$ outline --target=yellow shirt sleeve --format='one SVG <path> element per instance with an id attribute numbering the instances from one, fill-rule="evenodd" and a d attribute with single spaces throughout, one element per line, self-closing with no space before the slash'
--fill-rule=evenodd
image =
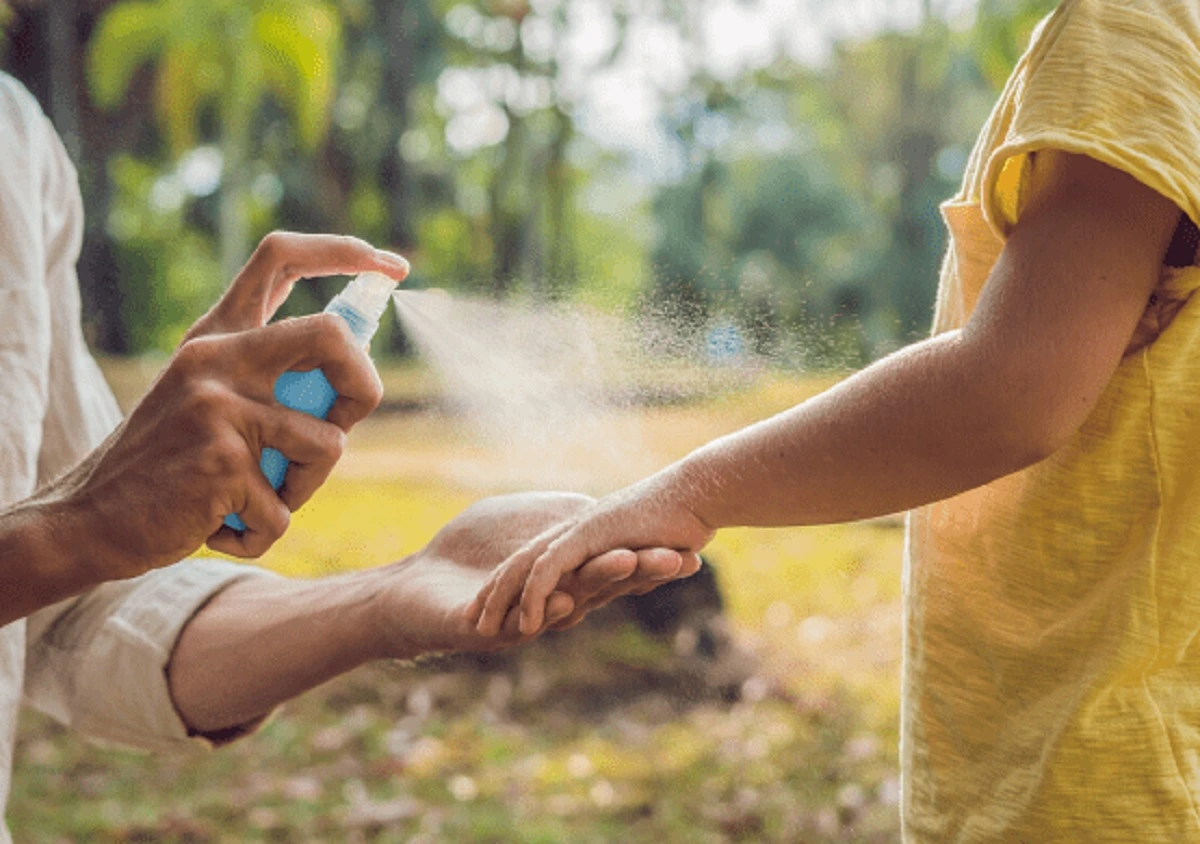
<path id="1" fill-rule="evenodd" d="M 1005 240 L 1020 215 L 1027 192 L 1032 152 L 1048 148 L 1082 154 L 1126 172 L 1176 203 L 1194 221 L 1200 222 L 1200 4 L 1191 0 L 1066 0 L 1044 23 L 1045 30 L 1008 84 L 988 130 L 993 133 L 992 151 L 972 192 L 992 230 Z"/>

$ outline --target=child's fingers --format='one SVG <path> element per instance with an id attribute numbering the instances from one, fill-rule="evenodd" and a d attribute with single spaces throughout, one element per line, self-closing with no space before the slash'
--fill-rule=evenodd
<path id="1" fill-rule="evenodd" d="M 681 557 L 681 565 L 676 577 L 680 578 L 689 577 L 697 573 L 703 564 L 699 554 L 693 551 L 679 552 Z"/>
<path id="2" fill-rule="evenodd" d="M 567 529 L 566 525 L 559 525 L 543 533 L 520 549 L 494 571 L 490 579 L 490 589 L 486 583 L 476 600 L 483 597 L 483 604 L 477 626 L 478 633 L 487 636 L 494 636 L 499 633 L 508 610 L 513 604 L 535 560 L 552 541 Z"/>
<path id="3" fill-rule="evenodd" d="M 477 626 L 486 607 L 487 601 L 495 590 L 498 582 L 506 570 L 506 565 L 510 560 L 505 560 L 502 564 L 496 567 L 489 575 L 480 589 L 476 596 L 468 606 L 468 616 L 472 624 Z M 526 549 L 522 548 L 517 553 Z"/>
<path id="4" fill-rule="evenodd" d="M 520 607 L 520 624 L 522 632 L 531 632 L 539 629 L 543 622 L 544 604 L 553 586 L 561 578 L 561 570 L 555 568 L 553 564 L 554 556 L 552 552 L 555 546 L 551 545 L 548 550 L 531 562 L 519 596 L 514 596 Z"/>
<path id="5" fill-rule="evenodd" d="M 534 636 L 523 633 L 520 628 L 520 620 L 519 607 L 514 606 L 507 612 L 498 634 L 494 637 L 488 637 L 492 640 L 484 649 L 494 650 L 529 641 Z M 545 630 L 557 629 L 556 625 L 568 618 L 575 612 L 576 604 L 571 595 L 561 591 L 555 591 L 548 599 L 546 607 L 546 626 Z"/>
<path id="6" fill-rule="evenodd" d="M 627 585 L 621 582 L 611 584 L 592 595 L 587 602 L 576 606 L 571 613 L 559 620 L 550 623 L 548 614 L 548 628 L 557 631 L 568 629 L 578 624 L 593 610 L 604 606 L 615 599 L 637 590 L 630 590 Z"/>
<path id="7" fill-rule="evenodd" d="M 512 558 L 510 557 L 492 571 L 479 591 L 468 607 L 468 616 L 471 622 L 476 628 L 478 632 L 483 633 L 483 616 L 501 578 L 507 570 Z M 522 548 L 517 553 L 521 553 Z"/>
<path id="8" fill-rule="evenodd" d="M 547 605 L 545 627 L 551 630 L 564 630 L 577 624 L 591 609 L 612 599 L 604 596 L 613 594 L 615 590 L 627 590 L 626 581 L 638 570 L 637 553 L 627 549 L 614 549 L 590 560 L 574 572 L 558 580 L 557 589 L 569 595 L 573 600 L 571 611 L 557 617 L 551 606 L 558 592 L 553 592 Z"/>
<path id="9" fill-rule="evenodd" d="M 519 626 L 519 613 L 515 607 L 506 614 L 498 632 L 493 638 L 495 647 L 504 647 L 517 642 L 522 638 Z"/>
<path id="10" fill-rule="evenodd" d="M 638 550 L 637 552 L 615 551 L 589 561 L 576 572 L 576 585 L 599 562 L 610 555 L 629 554 L 636 557 L 637 567 L 629 576 L 618 580 L 609 578 L 605 583 L 595 576 L 586 584 L 570 590 L 570 594 L 576 598 L 576 605 L 570 614 L 557 622 L 548 622 L 548 629 L 560 631 L 577 625 L 592 610 L 605 605 L 614 599 L 627 594 L 642 595 L 662 586 L 665 582 L 690 576 L 698 570 L 701 564 L 698 555 L 693 552 L 679 552 L 673 549 L 655 548 Z"/>
<path id="11" fill-rule="evenodd" d="M 545 603 L 563 573 L 574 570 L 591 556 L 577 532 L 569 531 L 551 542 L 543 553 L 533 560 L 520 597 L 522 631 L 526 633 L 537 631 L 543 625 Z"/>
<path id="12" fill-rule="evenodd" d="M 680 553 L 672 549 L 662 548 L 648 548 L 637 550 L 637 567 L 639 576 L 655 580 L 664 580 L 677 576 L 682 564 L 682 559 Z"/>
<path id="13" fill-rule="evenodd" d="M 571 587 L 569 591 L 578 603 L 582 603 L 612 583 L 626 580 L 638 569 L 638 556 L 635 552 L 625 549 L 614 549 L 590 560 L 574 572 L 570 581 Z M 558 588 L 563 588 L 561 581 Z"/>
<path id="14" fill-rule="evenodd" d="M 546 605 L 546 629 L 550 629 L 557 623 L 570 616 L 576 607 L 576 603 L 573 597 L 567 593 L 560 591 L 555 591 L 550 595 Z"/>
<path id="15" fill-rule="evenodd" d="M 490 575 L 475 597 L 468 606 L 467 611 L 467 616 L 470 623 L 477 628 L 487 600 L 494 590 L 498 575 L 498 569 Z"/>
<path id="16" fill-rule="evenodd" d="M 499 632 L 501 624 L 518 593 L 536 557 L 536 551 L 521 551 L 504 563 L 485 601 L 477 626 L 478 631 L 484 636 L 494 636 Z"/>

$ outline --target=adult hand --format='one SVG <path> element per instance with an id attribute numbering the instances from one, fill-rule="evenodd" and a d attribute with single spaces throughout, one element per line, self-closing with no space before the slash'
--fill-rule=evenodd
<path id="1" fill-rule="evenodd" d="M 265 326 L 286 299 L 295 283 L 302 278 L 336 275 L 352 275 L 370 271 L 382 273 L 401 281 L 407 277 L 410 268 L 406 259 L 394 253 L 376 249 L 361 239 L 344 236 L 275 231 L 266 236 L 222 297 L 185 335 L 185 341 L 200 336 L 241 331 Z"/>
<path id="2" fill-rule="evenodd" d="M 555 584 L 547 602 L 547 624 L 523 634 L 517 628 L 517 612 L 511 613 L 495 637 L 479 634 L 469 610 L 473 600 L 495 570 L 508 556 L 549 526 L 580 514 L 594 502 L 589 497 L 562 493 L 528 493 L 486 499 L 474 505 L 447 524 L 423 550 L 406 559 L 377 570 L 373 615 L 378 642 L 375 652 L 380 657 L 404 658 L 432 652 L 468 650 L 479 651 L 492 650 L 521 642 L 549 628 L 561 629 L 579 622 L 587 612 L 625 594 L 647 592 L 666 581 L 695 574 L 700 565 L 697 555 L 660 548 L 637 551 L 607 549 Z"/>
<path id="3" fill-rule="evenodd" d="M 550 601 L 555 585 L 573 576 L 587 561 L 613 548 L 673 548 L 686 557 L 694 557 L 711 539 L 714 533 L 684 502 L 676 492 L 680 485 L 669 469 L 599 501 L 540 533 L 497 568 L 471 603 L 470 614 L 481 634 L 492 637 L 515 623 L 524 635 L 540 629 L 549 617 L 553 623 L 553 607 Z M 519 618 L 514 604 L 520 598 Z"/>
<path id="4" fill-rule="evenodd" d="M 290 516 L 323 482 L 342 452 L 346 431 L 378 405 L 382 388 L 373 366 L 339 317 L 323 314 L 266 325 L 298 277 L 376 271 L 403 279 L 408 267 L 401 257 L 378 252 L 364 242 L 345 237 L 276 233 L 266 237 L 222 299 L 193 328 L 168 365 L 124 423 L 76 469 L 47 492 L 67 500 L 86 528 L 97 580 L 126 577 L 180 560 L 206 542 L 214 549 L 245 557 L 261 555 L 286 531 Z M 277 404 L 273 394 L 274 381 L 286 370 L 304 370 L 320 367 L 340 396 L 325 422 Z M 294 462 L 278 495 L 269 485 L 259 469 L 261 450 L 268 446 L 279 449 Z M 248 528 L 241 534 L 221 525 L 225 514 L 239 512 Z"/>

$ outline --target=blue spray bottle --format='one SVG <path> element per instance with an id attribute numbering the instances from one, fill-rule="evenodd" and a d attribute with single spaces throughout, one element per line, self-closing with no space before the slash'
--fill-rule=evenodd
<path id="1" fill-rule="evenodd" d="M 325 307 L 325 312 L 337 314 L 345 320 L 355 338 L 364 345 L 368 343 L 378 328 L 380 319 L 398 282 L 379 273 L 367 272 L 356 277 Z M 274 396 L 279 403 L 321 419 L 326 417 L 338 395 L 319 368 L 307 371 L 288 371 L 279 376 L 274 386 Z M 263 473 L 273 488 L 278 490 L 284 482 L 289 462 L 286 456 L 274 448 L 263 448 L 260 464 Z M 224 519 L 224 524 L 238 531 L 244 531 L 246 526 L 237 514 L 231 513 Z"/>

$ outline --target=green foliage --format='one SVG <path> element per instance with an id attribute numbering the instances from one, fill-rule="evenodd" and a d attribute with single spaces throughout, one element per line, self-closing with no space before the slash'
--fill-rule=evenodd
<path id="1" fill-rule="evenodd" d="M 424 216 L 418 228 L 422 254 L 427 256 L 420 268 L 421 276 L 438 285 L 446 285 L 461 289 L 482 284 L 489 264 L 488 240 L 486 230 L 481 230 L 470 217 L 457 213 L 452 209 L 442 209 Z"/>
<path id="2" fill-rule="evenodd" d="M 581 303 L 611 312 L 619 312 L 627 309 L 636 301 L 650 275 L 650 260 L 645 237 L 636 219 L 646 216 L 645 210 L 636 209 L 633 218 L 614 218 L 604 215 L 581 215 L 576 231 L 579 264 L 582 269 L 577 280 L 578 288 L 574 295 Z"/>
<path id="3" fill-rule="evenodd" d="M 1017 62 L 1037 23 L 1059 5 L 1059 0 L 980 0 L 974 32 L 975 50 L 980 70 L 993 90 L 998 91 L 1002 88 L 1012 68 Z"/>
<path id="4" fill-rule="evenodd" d="M 114 108 L 122 102 L 139 67 L 155 61 L 155 114 L 173 158 L 195 146 L 204 117 L 211 118 L 222 157 L 220 212 L 217 224 L 223 270 L 231 276 L 248 254 L 249 189 L 247 159 L 251 153 L 253 121 L 268 94 L 288 108 L 300 149 L 312 153 L 325 135 L 333 95 L 341 40 L 341 17 L 325 0 L 203 0 L 124 0 L 106 10 L 89 45 L 88 70 L 94 101 L 103 108 Z"/>
<path id="5" fill-rule="evenodd" d="M 329 110 L 335 93 L 336 68 L 339 57 L 341 21 L 334 8 L 323 2 L 284 0 L 273 0 L 264 4 L 254 17 L 251 42 L 262 52 L 265 87 L 290 106 L 302 148 L 312 150 L 316 148 L 328 127 Z"/>
<path id="6" fill-rule="evenodd" d="M 93 99 L 100 108 L 114 108 L 121 103 L 136 71 L 158 53 L 165 38 L 167 29 L 165 22 L 169 9 L 154 0 L 129 0 L 109 9 L 98 24 L 88 50 L 88 78 Z"/>
<path id="7" fill-rule="evenodd" d="M 110 175 L 116 197 L 107 222 L 110 235 L 118 245 L 117 258 L 122 283 L 121 310 L 129 330 L 130 349 L 134 352 L 174 349 L 190 324 L 214 301 L 224 287 L 221 272 L 210 240 L 188 225 L 178 187 L 155 168 L 127 155 L 110 162 Z"/>
<path id="8" fill-rule="evenodd" d="M 598 141 L 583 118 L 600 119 L 579 83 L 621 65 L 637 26 L 649 21 L 689 50 L 703 46 L 695 7 L 679 2 L 650 7 L 621 0 L 598 0 L 591 13 L 610 21 L 608 51 L 582 70 L 562 47 L 576 34 L 575 9 L 564 0 L 448 0 L 378 4 L 355 0 L 121 0 L 104 11 L 87 47 L 87 83 L 95 104 L 145 124 L 137 134 L 139 159 L 167 178 L 198 145 L 212 144 L 222 157 L 217 197 L 188 192 L 178 215 L 178 242 L 112 236 L 120 262 L 132 272 L 157 267 L 156 296 L 182 296 L 169 306 L 127 305 L 125 319 L 154 321 L 199 305 L 200 278 L 168 284 L 163 269 L 184 259 L 131 254 L 143 249 L 210 253 L 213 239 L 224 276 L 231 275 L 255 238 L 276 227 L 347 232 L 413 254 L 416 284 L 489 294 L 573 299 L 617 311 L 643 306 L 678 317 L 681 328 L 700 332 L 710 320 L 734 320 L 761 352 L 803 345 L 803 354 L 783 357 L 805 365 L 859 362 L 925 333 L 945 237 L 936 205 L 955 191 L 969 148 L 1000 85 L 1053 0 L 981 0 L 973 29 L 955 29 L 933 16 L 912 30 L 888 31 L 836 45 L 826 64 L 801 67 L 781 52 L 737 74 L 717 76 L 701 61 L 689 61 L 686 77 L 659 93 L 658 123 L 671 143 L 662 172 L 648 173 L 639 155 Z M 124 183 L 88 199 L 93 215 L 106 203 L 127 217 L 139 193 Z M 330 289 L 321 283 L 299 289 L 288 313 L 318 308 Z M 161 345 L 178 330 L 129 325 L 136 346 Z M 138 278 L 123 282 L 130 291 L 150 286 Z"/>
<path id="9" fill-rule="evenodd" d="M 194 144 L 198 125 L 206 107 L 215 107 L 224 131 L 244 131 L 261 99 L 268 92 L 290 108 L 302 146 L 312 151 L 327 130 L 329 106 L 333 100 L 342 20 L 334 8 L 321 0 L 257 0 L 248 3 L 237 0 L 124 0 L 105 11 L 88 46 L 88 76 L 94 101 L 103 109 L 120 106 L 139 67 L 157 60 L 155 99 L 158 117 L 176 156 Z"/>

